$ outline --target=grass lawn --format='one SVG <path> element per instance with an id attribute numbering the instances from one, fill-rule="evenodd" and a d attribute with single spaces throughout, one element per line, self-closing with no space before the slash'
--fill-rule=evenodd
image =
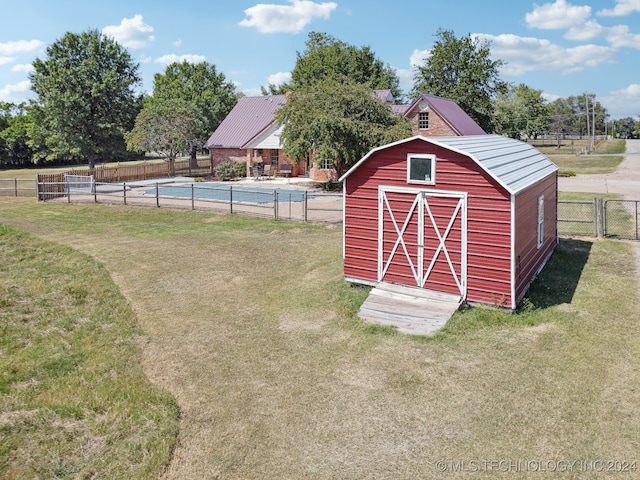
<path id="1" fill-rule="evenodd" d="M 575 155 L 577 150 L 582 152 L 589 147 L 590 141 L 586 139 L 578 140 L 562 140 L 559 148 L 555 139 L 546 139 L 542 140 L 533 140 L 529 142 L 545 155 Z M 626 141 L 621 139 L 615 139 L 598 142 L 592 154 L 624 154 L 626 147 Z"/>
<path id="2" fill-rule="evenodd" d="M 549 157 L 558 167 L 561 172 L 572 172 L 576 174 L 603 174 L 612 173 L 616 170 L 624 158 L 621 156 L 608 156 L 588 155 L 576 156 L 554 155 Z"/>
<path id="3" fill-rule="evenodd" d="M 614 172 L 623 159 L 623 156 L 605 156 L 603 155 L 622 154 L 625 152 L 626 144 L 625 140 L 616 139 L 599 142 L 592 153 L 588 155 L 576 155 L 576 150 L 582 151 L 589 146 L 589 140 L 563 140 L 559 149 L 554 140 L 535 140 L 530 143 L 547 156 L 558 166 L 561 173 L 584 174 L 605 174 Z"/>
<path id="4" fill-rule="evenodd" d="M 45 241 L 0 225 L 0 445 L 0 477 L 4 479 L 59 478 L 151 478 L 159 474 L 175 442 L 178 408 L 170 395 L 151 385 L 141 369 L 141 347 L 145 340 L 133 312 L 114 284 L 105 268 L 92 258 L 62 245 Z"/>
<path id="5" fill-rule="evenodd" d="M 520 311 L 514 314 L 483 307 L 458 312 L 441 332 L 429 338 L 400 335 L 390 329 L 365 325 L 355 314 L 368 289 L 350 286 L 342 280 L 341 227 L 302 225 L 207 213 L 89 205 L 39 204 L 29 199 L 0 199 L 0 222 L 29 232 L 42 239 L 66 245 L 104 265 L 133 310 L 147 341 L 140 361 L 149 380 L 172 393 L 181 409 L 177 444 L 164 479 L 209 478 L 257 479 L 346 478 L 455 478 L 461 461 L 479 467 L 475 477 L 523 478 L 527 473 L 501 470 L 505 465 L 544 465 L 544 478 L 629 478 L 637 475 L 640 434 L 640 316 L 639 289 L 633 243 L 563 238 L 556 254 L 532 287 Z M 571 471 L 549 471 L 554 462 L 577 462 Z M 113 414 L 110 403 L 102 413 Z M 610 461 L 614 470 L 602 470 Z"/>

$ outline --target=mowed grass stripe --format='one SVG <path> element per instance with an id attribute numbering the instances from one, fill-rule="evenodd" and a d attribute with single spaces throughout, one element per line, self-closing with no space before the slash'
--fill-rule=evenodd
<path id="1" fill-rule="evenodd" d="M 149 478 L 159 474 L 175 442 L 178 412 L 176 403 L 169 394 L 151 385 L 142 372 L 140 345 L 145 342 L 132 311 L 103 267 L 91 257 L 61 245 L 43 241 L 0 224 L 0 477 L 5 479 L 54 478 Z"/>

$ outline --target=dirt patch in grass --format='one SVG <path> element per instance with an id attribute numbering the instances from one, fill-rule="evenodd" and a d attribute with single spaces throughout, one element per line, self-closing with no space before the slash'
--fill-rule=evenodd
<path id="1" fill-rule="evenodd" d="M 101 206 L 35 205 L 17 202 L 1 204 L 0 220 L 91 254 L 107 267 L 134 310 L 149 341 L 144 348 L 144 369 L 151 380 L 173 392 L 181 409 L 179 443 L 165 478 L 292 478 L 439 478 L 443 473 L 454 478 L 454 461 L 478 462 L 478 476 L 519 477 L 519 473 L 486 470 L 486 462 L 637 461 L 640 426 L 640 341 L 638 289 L 632 244 L 610 241 L 565 241 L 530 293 L 528 307 L 515 314 L 487 309 L 472 309 L 456 314 L 451 326 L 432 338 L 409 337 L 384 330 L 371 330 L 354 315 L 368 291 L 342 282 L 341 228 L 292 224 L 195 212 L 176 212 Z M 544 478 L 567 478 L 567 472 L 547 472 Z M 622 478 L 619 473 L 598 472 L 598 478 Z M 572 472 L 574 478 L 594 473 Z"/>

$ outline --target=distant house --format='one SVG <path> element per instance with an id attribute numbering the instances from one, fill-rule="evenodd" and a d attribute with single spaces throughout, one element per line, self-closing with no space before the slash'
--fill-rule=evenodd
<path id="1" fill-rule="evenodd" d="M 224 161 L 247 162 L 247 176 L 252 165 L 271 165 L 275 171 L 284 163 L 293 164 L 293 176 L 307 176 L 318 181 L 337 180 L 336 174 L 331 162 L 315 166 L 309 158 L 297 163 L 284 155 L 280 141 L 281 127 L 275 121 L 275 113 L 286 101 L 286 95 L 268 95 L 270 96 L 242 97 L 236 105 L 211 136 L 204 146 L 209 149 L 212 163 L 214 167 Z M 414 123 L 413 134 L 424 136 L 448 136 L 481 135 L 486 133 L 455 102 L 441 97 L 421 94 L 411 104 L 401 105 L 396 104 L 391 90 L 375 90 L 372 95 L 387 103 L 393 111 L 410 119 Z"/>
<path id="2" fill-rule="evenodd" d="M 294 164 L 294 175 L 305 175 L 304 165 L 299 165 L 284 156 L 280 142 L 280 135 L 282 128 L 275 123 L 275 115 L 280 106 L 284 104 L 286 100 L 285 95 L 270 95 L 268 96 L 248 96 L 242 97 L 205 144 L 205 148 L 209 149 L 211 160 L 214 167 L 225 161 L 247 162 L 247 176 L 250 176 L 250 168 L 255 165 L 271 165 L 276 171 L 282 163 Z"/>

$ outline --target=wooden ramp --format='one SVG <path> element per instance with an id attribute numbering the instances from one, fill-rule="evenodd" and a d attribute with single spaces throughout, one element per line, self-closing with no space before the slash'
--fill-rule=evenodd
<path id="1" fill-rule="evenodd" d="M 461 304 L 460 296 L 422 289 L 417 287 L 411 287 L 381 282 L 373 289 L 359 310 L 358 314 L 362 320 L 387 326 L 396 327 L 398 331 L 409 334 L 420 335 L 429 335 L 442 328 Z"/>

